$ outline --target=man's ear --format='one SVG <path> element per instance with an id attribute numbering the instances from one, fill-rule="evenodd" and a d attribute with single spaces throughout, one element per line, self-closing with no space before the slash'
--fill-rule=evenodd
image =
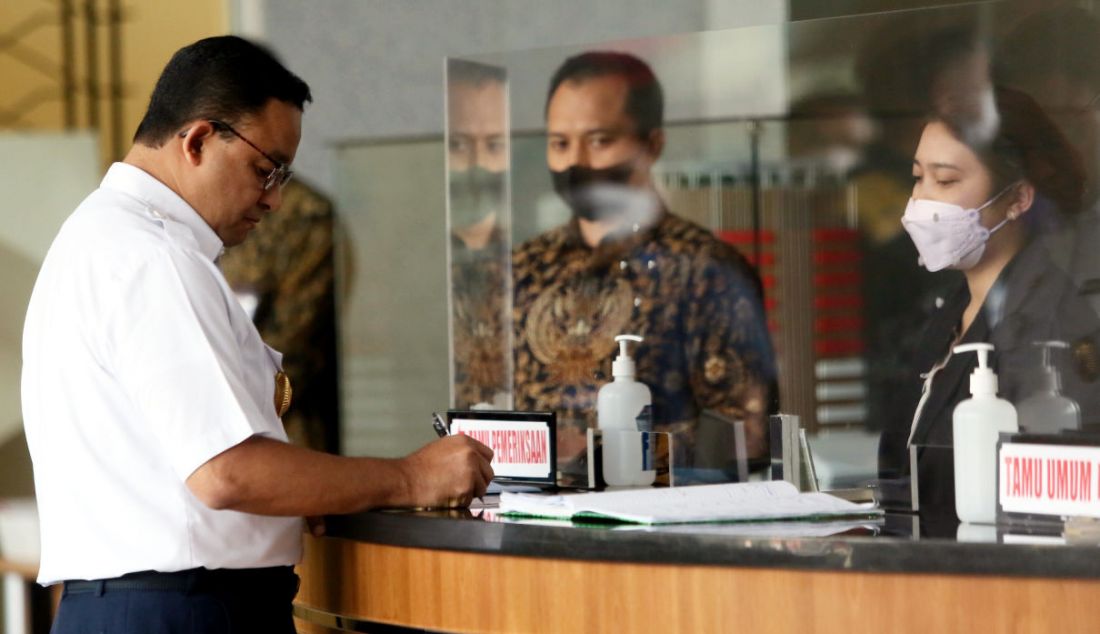
<path id="1" fill-rule="evenodd" d="M 651 159 L 654 163 L 659 159 L 663 151 L 665 144 L 665 134 L 663 129 L 659 128 L 650 131 L 646 140 L 646 142 Z"/>
<path id="2" fill-rule="evenodd" d="M 181 151 L 183 155 L 183 159 L 189 164 L 196 165 L 200 164 L 202 160 L 202 151 L 204 143 L 212 138 L 216 132 L 213 126 L 207 121 L 200 120 L 192 123 L 190 127 L 179 133 L 181 140 Z"/>
<path id="3" fill-rule="evenodd" d="M 1035 193 L 1035 188 L 1029 181 L 1023 180 L 1009 192 L 1009 204 L 1006 210 L 1006 214 L 1010 219 L 1015 220 L 1028 212 L 1034 203 Z"/>

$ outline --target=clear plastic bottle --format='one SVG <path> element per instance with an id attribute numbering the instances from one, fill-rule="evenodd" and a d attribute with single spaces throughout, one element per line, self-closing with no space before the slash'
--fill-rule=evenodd
<path id="1" fill-rule="evenodd" d="M 644 339 L 638 335 L 624 334 L 614 338 L 620 347 L 620 353 L 613 363 L 613 381 L 606 384 L 599 390 L 597 398 L 597 423 L 603 437 L 603 472 L 605 481 L 612 486 L 643 486 L 652 484 L 655 479 L 656 471 L 643 469 L 645 450 L 642 434 L 638 431 L 637 418 L 644 408 L 652 402 L 651 393 L 647 386 L 635 380 L 635 362 L 629 355 L 628 342 L 640 342 Z"/>
<path id="2" fill-rule="evenodd" d="M 1000 432 L 1018 432 L 1017 413 L 1012 404 L 997 397 L 998 382 L 996 374 L 988 366 L 988 353 L 995 349 L 991 343 L 976 343 L 955 346 L 954 353 L 977 352 L 980 366 L 971 374 L 970 384 L 972 397 L 959 403 L 953 412 L 953 441 L 956 511 L 960 521 L 975 523 L 994 523 L 996 518 L 996 445 Z"/>

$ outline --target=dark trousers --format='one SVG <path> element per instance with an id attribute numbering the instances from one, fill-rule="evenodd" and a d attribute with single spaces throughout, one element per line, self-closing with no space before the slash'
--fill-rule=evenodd
<path id="1" fill-rule="evenodd" d="M 51 634 L 232 634 L 251 633 L 292 634 L 296 632 L 292 617 L 292 601 L 297 591 L 298 578 L 289 567 L 241 570 L 214 570 L 198 569 L 169 573 L 141 572 L 107 580 L 67 582 Z"/>

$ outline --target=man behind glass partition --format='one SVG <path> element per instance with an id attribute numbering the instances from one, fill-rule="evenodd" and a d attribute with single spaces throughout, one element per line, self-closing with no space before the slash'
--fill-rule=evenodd
<path id="1" fill-rule="evenodd" d="M 645 337 L 635 352 L 638 379 L 649 386 L 653 394 L 654 430 L 676 432 L 675 466 L 693 466 L 697 454 L 694 442 L 701 410 L 708 409 L 745 423 L 749 457 L 767 455 L 766 416 L 775 395 L 773 355 L 763 310 L 760 277 L 735 248 L 715 238 L 710 231 L 670 213 L 656 190 L 650 171 L 664 147 L 662 88 L 650 68 L 635 56 L 612 52 L 589 52 L 566 60 L 552 77 L 546 103 L 547 159 L 553 186 L 572 211 L 571 220 L 521 245 L 514 254 L 515 399 L 517 409 L 559 411 L 560 452 L 566 458 L 586 427 L 596 427 L 596 391 L 609 380 L 616 335 L 630 333 Z"/>

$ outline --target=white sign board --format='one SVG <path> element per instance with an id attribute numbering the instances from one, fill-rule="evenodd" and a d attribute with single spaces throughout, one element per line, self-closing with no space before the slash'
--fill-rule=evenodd
<path id="1" fill-rule="evenodd" d="M 999 502 L 1004 512 L 1065 516 L 1100 517 L 1100 447 L 1015 443 L 1006 443 L 1000 446 L 998 461 Z"/>
<path id="2" fill-rule="evenodd" d="M 450 434 L 461 434 L 469 436 L 491 448 L 495 452 L 491 463 L 496 479 L 551 480 L 554 476 L 553 452 L 552 447 L 553 437 L 548 423 L 525 420 L 490 420 L 454 417 L 450 422 Z"/>

